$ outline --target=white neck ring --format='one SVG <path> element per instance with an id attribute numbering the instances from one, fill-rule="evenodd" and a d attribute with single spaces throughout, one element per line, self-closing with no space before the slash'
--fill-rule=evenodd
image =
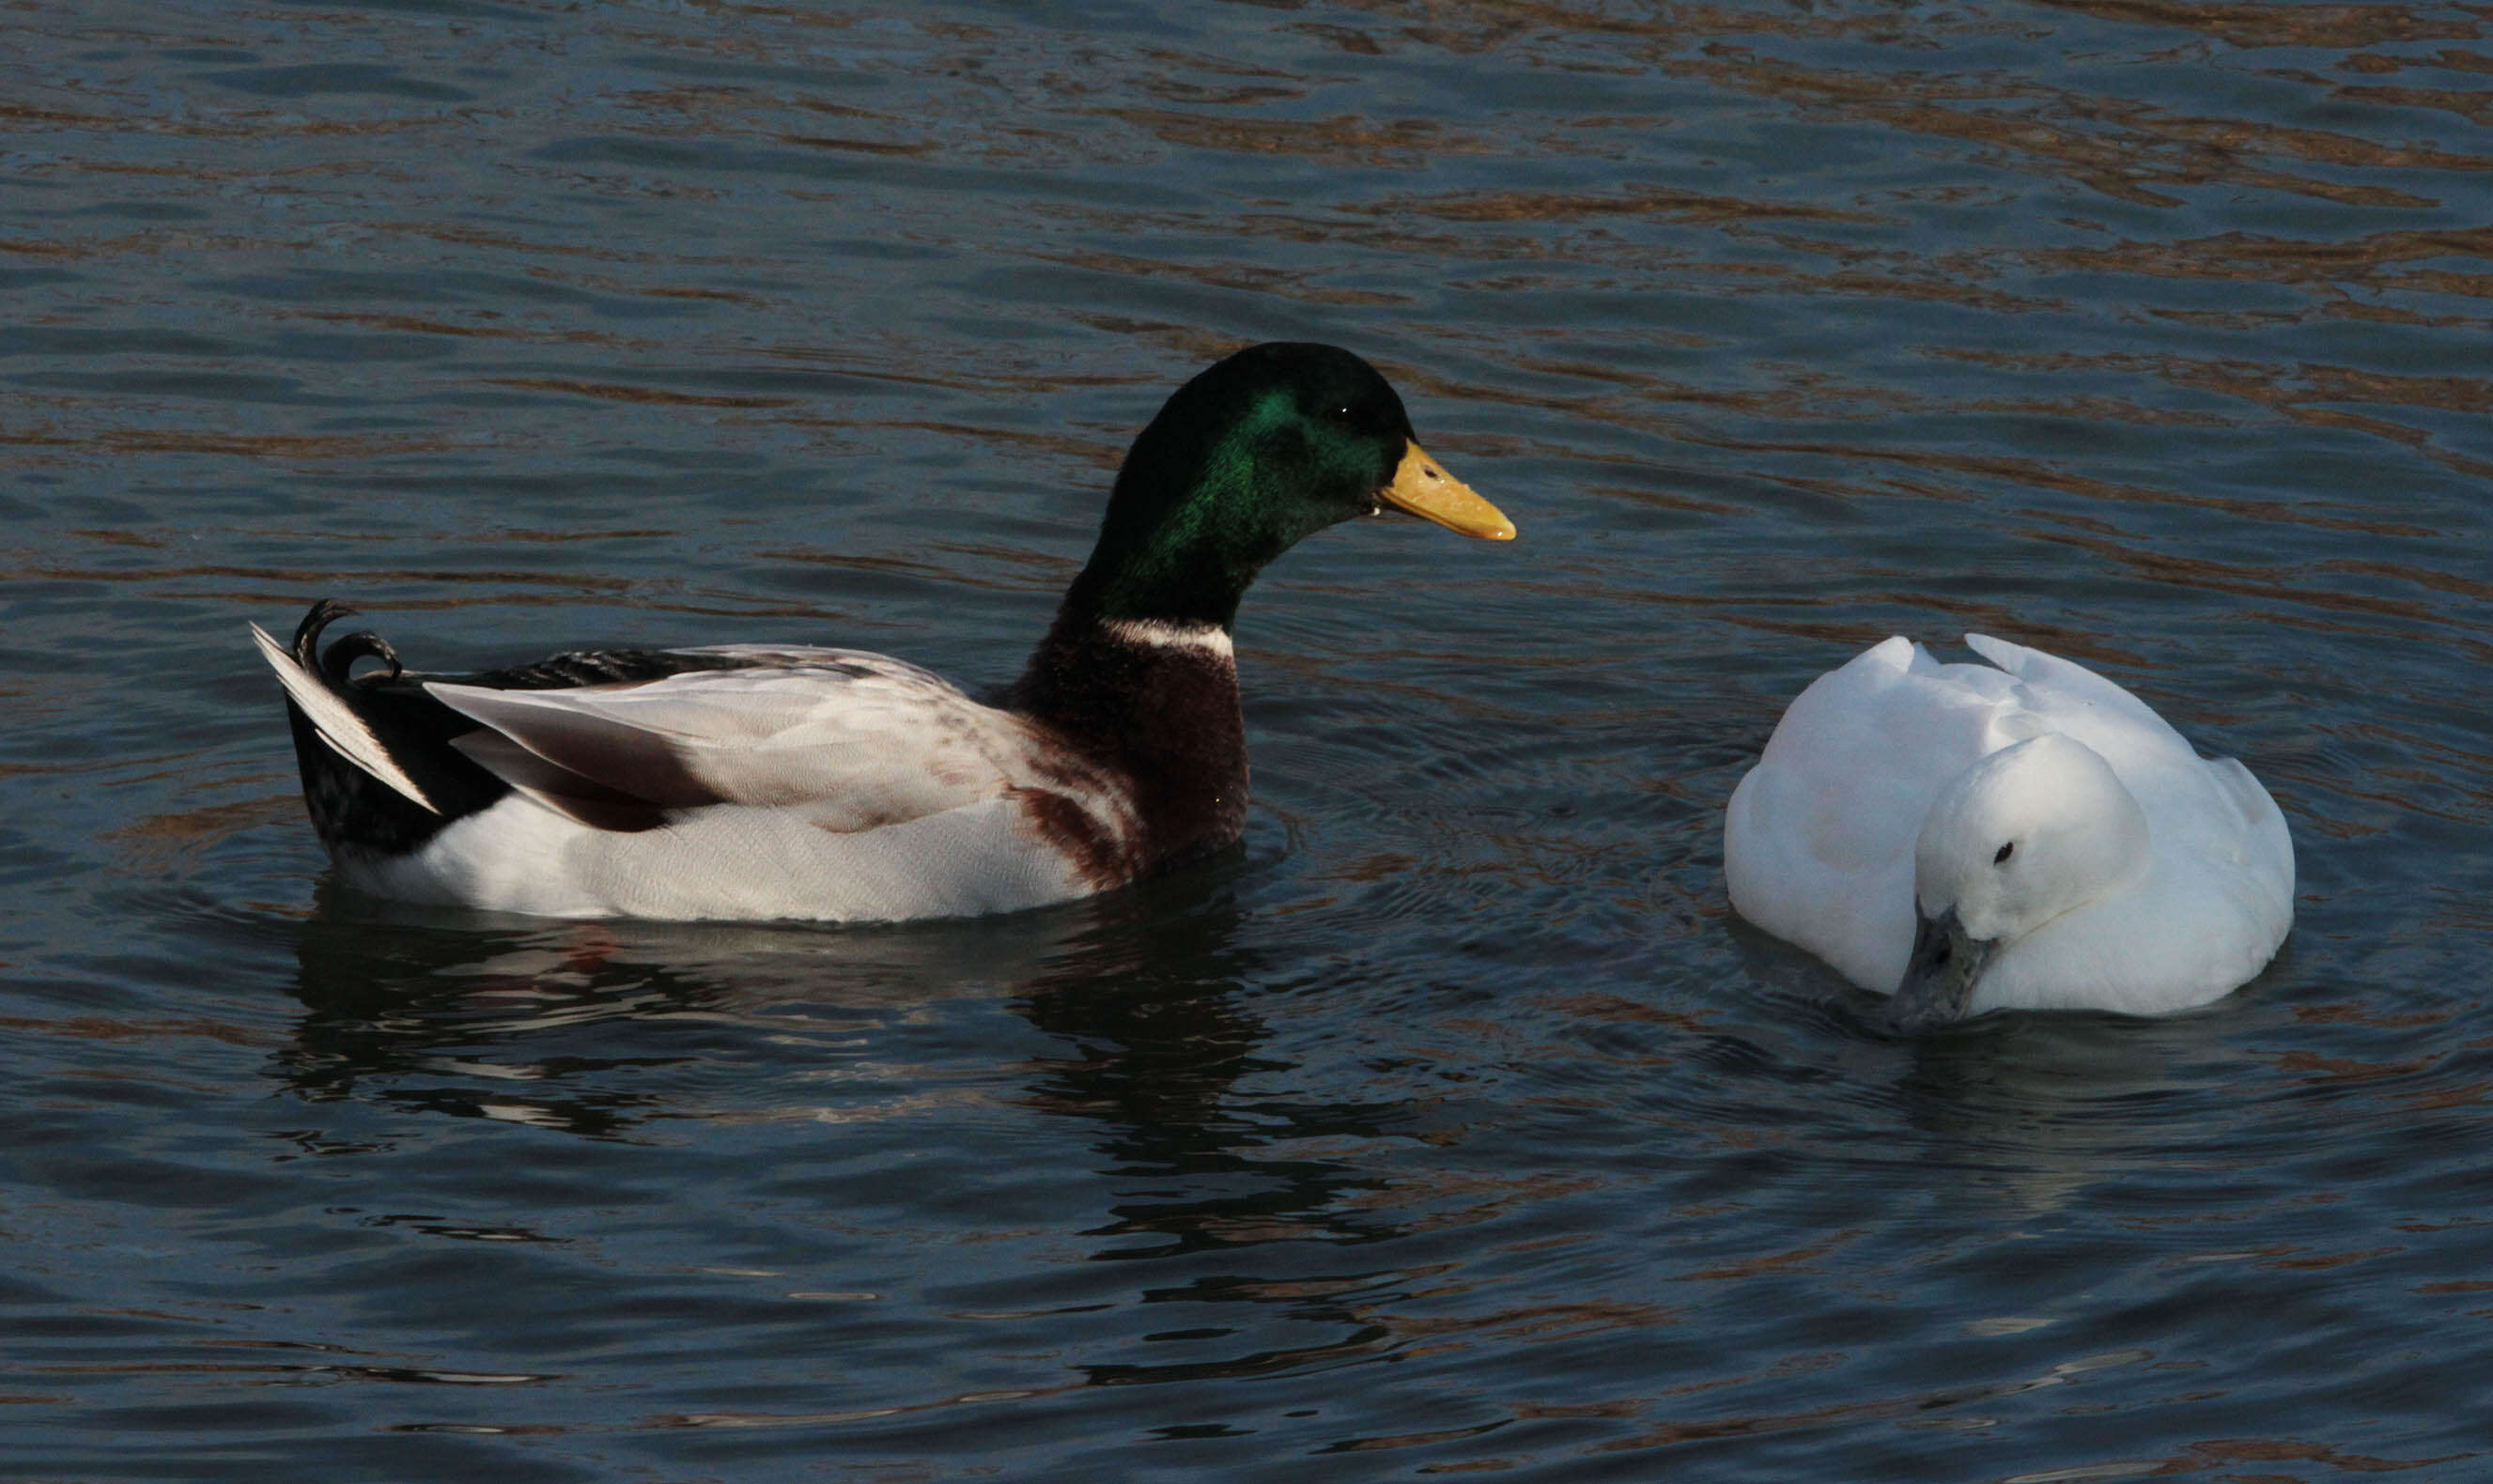
<path id="1" fill-rule="evenodd" d="M 1184 623 L 1151 619 L 1103 619 L 1100 624 L 1101 632 L 1120 642 L 1145 647 L 1190 650 L 1225 659 L 1234 659 L 1234 643 L 1226 629 L 1212 623 Z"/>

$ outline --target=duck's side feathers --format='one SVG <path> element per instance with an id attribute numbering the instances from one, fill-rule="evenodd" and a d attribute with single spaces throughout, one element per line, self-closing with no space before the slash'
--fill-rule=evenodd
<path id="1" fill-rule="evenodd" d="M 2297 869 L 2291 835 L 2285 817 L 2273 799 L 2244 764 L 2233 757 L 2208 759 L 2208 771 L 2219 789 L 2242 815 L 2245 828 L 2231 855 L 2258 884 L 2254 893 L 2254 910 L 2276 924 L 2276 937 L 2280 940 L 2291 924 Z"/>
<path id="2" fill-rule="evenodd" d="M 797 810 L 815 828 L 842 832 L 872 828 L 999 796 L 1017 781 L 1036 740 L 1020 719 L 979 704 L 917 667 L 856 651 L 780 649 L 738 654 L 742 668 L 695 669 L 650 681 L 547 691 L 508 691 L 446 682 L 426 685 L 432 697 L 489 729 L 500 742 L 461 738 L 461 750 L 507 783 L 574 817 L 601 828 L 646 828 L 634 808 L 682 811 L 729 804 Z"/>
<path id="3" fill-rule="evenodd" d="M 462 683 L 426 682 L 427 693 L 484 727 L 453 740 L 453 745 L 508 783 L 526 790 L 630 798 L 659 809 L 688 809 L 731 801 L 691 774 L 666 732 L 618 721 L 595 708 L 592 691 L 507 692 Z"/>
<path id="4" fill-rule="evenodd" d="M 256 644 L 290 699 L 307 720 L 317 738 L 342 758 L 436 816 L 443 812 L 390 756 L 386 748 L 351 706 L 321 677 L 254 622 L 249 626 Z"/>
<path id="5" fill-rule="evenodd" d="M 2232 757 L 2206 759 L 2209 771 L 2228 799 L 2241 812 L 2244 825 L 2253 838 L 2283 846 L 2290 851 L 2284 817 L 2272 797 L 2244 764 Z"/>
<path id="6" fill-rule="evenodd" d="M 532 801 L 593 829 L 617 833 L 638 833 L 667 822 L 666 809 L 655 802 L 624 792 L 533 754 L 512 738 L 485 726 L 452 739 L 450 745 Z"/>

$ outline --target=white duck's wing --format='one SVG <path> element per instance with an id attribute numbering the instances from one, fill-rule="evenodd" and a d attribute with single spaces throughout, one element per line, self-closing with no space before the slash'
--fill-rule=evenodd
<path id="1" fill-rule="evenodd" d="M 2166 765 L 2169 759 L 2197 757 L 2187 741 L 2148 705 L 2118 684 L 2074 662 L 2038 650 L 1976 633 L 1964 636 L 1967 645 L 2020 682 L 2017 697 L 2032 719 L 2033 734 L 2048 731 L 2068 735 L 2104 757 L 2125 779 L 2135 767 Z"/>
<path id="2" fill-rule="evenodd" d="M 1003 795 L 1021 782 L 1037 740 L 1022 719 L 975 701 L 933 673 L 888 657 L 849 650 L 736 646 L 702 651 L 747 661 L 734 668 L 695 669 L 648 681 L 544 690 L 515 690 L 444 682 L 428 683 L 429 694 L 482 726 L 452 744 L 522 792 L 586 824 L 604 829 L 646 828 L 667 812 L 743 804 L 794 811 L 817 829 L 848 833 L 909 820 Z"/>
<path id="3" fill-rule="evenodd" d="M 1819 956 L 1863 988 L 1891 992 L 1902 975 L 1911 945 L 1913 847 L 1924 817 L 1941 787 L 1982 756 L 2019 738 L 2014 723 L 2021 709 L 2013 677 L 1984 666 L 1942 665 L 1909 640 L 1893 637 L 1814 681 L 1787 709 L 1757 763 L 1736 787 L 1726 817 L 1726 882 L 1734 907 L 1755 924 Z"/>
<path id="4" fill-rule="evenodd" d="M 2294 870 L 2290 836 L 2281 810 L 2249 769 L 2237 758 L 2225 757 L 2208 759 L 2207 765 L 2228 802 L 2238 811 L 2251 857 L 2272 869 L 2281 867 L 2285 889 L 2290 895 Z"/>
<path id="5" fill-rule="evenodd" d="M 2249 862 L 2281 878 L 2289 897 L 2293 872 L 2291 846 L 2281 812 L 2249 770 L 2234 758 L 2204 758 L 2185 737 L 2145 702 L 2116 683 L 2069 660 L 1984 636 L 1967 635 L 1967 643 L 2020 680 L 2020 700 L 2038 726 L 2078 739 L 2104 757 L 2138 800 L 2158 842 L 2199 853 L 2219 871 Z"/>

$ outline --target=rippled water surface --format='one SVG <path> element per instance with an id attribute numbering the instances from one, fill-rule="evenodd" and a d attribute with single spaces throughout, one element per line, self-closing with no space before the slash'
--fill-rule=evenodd
<path id="1" fill-rule="evenodd" d="M 1553 1480 L 2493 1477 L 2493 14 L 2479 6 L 2101 1 L 1690 6 L 1444 0 L 1145 6 L 25 0 L 0 9 L 0 1473 L 26 1479 L 1380 1479 L 1475 1471 Z M 1243 849 L 1149 889 L 1001 920 L 857 931 L 568 924 L 391 909 L 327 884 L 271 682 L 243 630 L 350 597 L 421 667 L 454 669 L 585 644 L 809 639 L 895 651 L 976 683 L 1008 678 L 1083 553 L 1123 444 L 1175 383 L 1235 345 L 1277 337 L 1345 342 L 1388 371 L 1427 442 L 1523 527 L 1498 549 L 1415 525 L 1346 525 L 1288 555 L 1248 598 L 1239 629 L 1258 804 Z M 2299 846 L 2298 927 L 2269 972 L 2211 1010 L 2164 1022 L 1999 1016 L 1920 1043 L 1882 1036 L 1833 974 L 1731 918 L 1720 883 L 1719 811 L 1790 694 L 1867 641 L 1976 628 L 2094 664 L 2268 782 Z"/>

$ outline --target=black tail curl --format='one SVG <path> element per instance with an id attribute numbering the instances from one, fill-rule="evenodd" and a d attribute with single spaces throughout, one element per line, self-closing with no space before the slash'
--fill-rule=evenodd
<path id="1" fill-rule="evenodd" d="M 324 598 L 314 603 L 292 637 L 292 654 L 306 668 L 317 673 L 332 690 L 344 691 L 353 683 L 352 667 L 359 659 L 377 659 L 387 666 L 386 679 L 398 679 L 405 670 L 390 642 L 372 631 L 358 631 L 333 641 L 323 654 L 318 649 L 321 633 L 333 622 L 360 611 L 340 600 Z"/>
<path id="2" fill-rule="evenodd" d="M 348 846 L 387 855 L 418 848 L 449 821 L 487 807 L 508 791 L 507 786 L 459 752 L 450 742 L 476 725 L 425 693 L 421 675 L 407 670 L 391 645 L 374 632 L 356 632 L 323 642 L 329 626 L 358 611 L 346 603 L 326 597 L 312 605 L 293 634 L 291 657 L 348 707 L 394 764 L 424 792 L 426 803 L 418 803 L 368 772 L 320 737 L 310 718 L 288 705 L 307 803 L 315 828 L 333 852 Z M 370 659 L 382 665 L 356 675 L 353 667 Z"/>

